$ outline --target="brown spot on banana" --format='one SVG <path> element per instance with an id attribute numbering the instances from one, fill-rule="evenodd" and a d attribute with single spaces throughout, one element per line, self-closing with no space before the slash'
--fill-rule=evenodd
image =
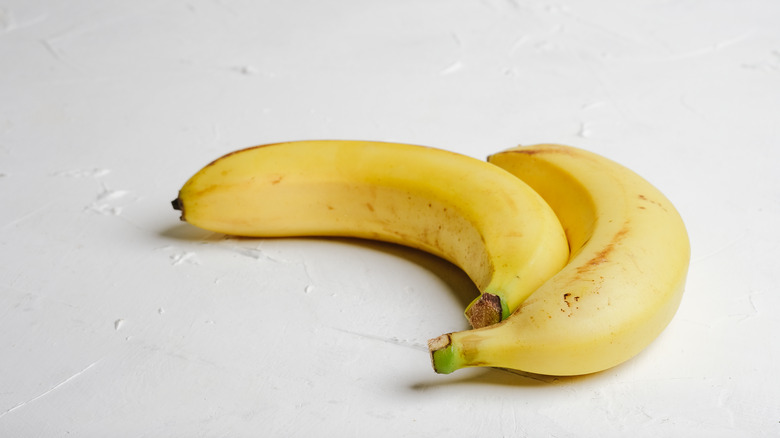
<path id="1" fill-rule="evenodd" d="M 638 197 L 640 200 L 645 201 L 654 205 L 660 208 L 665 211 L 667 211 L 666 207 L 660 202 L 648 198 L 644 195 L 639 193 Z M 646 208 L 642 206 L 641 206 L 637 208 L 644 209 Z"/>
<path id="2" fill-rule="evenodd" d="M 601 264 L 607 261 L 609 254 L 613 251 L 615 246 L 622 240 L 629 231 L 628 223 L 626 223 L 613 237 L 609 244 L 608 244 L 585 264 L 577 268 L 578 274 L 583 274 L 592 270 Z"/>

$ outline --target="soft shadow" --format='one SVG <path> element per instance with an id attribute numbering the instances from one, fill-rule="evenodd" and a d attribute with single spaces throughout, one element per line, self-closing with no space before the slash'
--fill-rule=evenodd
<path id="1" fill-rule="evenodd" d="M 432 376 L 428 381 L 420 382 L 410 385 L 409 389 L 416 391 L 423 391 L 440 387 L 463 385 L 490 385 L 524 387 L 539 387 L 559 385 L 580 384 L 587 382 L 607 381 L 613 378 L 616 374 L 629 368 L 642 356 L 644 352 L 624 362 L 605 370 L 588 374 L 569 376 L 555 376 L 539 374 L 510 369 L 491 367 L 477 367 L 458 370 L 449 376 Z M 457 377 L 458 373 L 462 373 L 462 377 Z"/>
<path id="2" fill-rule="evenodd" d="M 392 243 L 363 239 L 343 237 L 299 237 L 261 238 L 234 236 L 204 230 L 182 222 L 159 231 L 158 235 L 166 239 L 174 240 L 202 242 L 217 242 L 225 240 L 250 241 L 290 240 L 305 241 L 330 242 L 363 248 L 391 255 L 417 264 L 440 278 L 455 295 L 464 308 L 479 294 L 479 290 L 467 275 L 459 268 L 453 264 L 443 259 L 420 250 Z"/>
<path id="3" fill-rule="evenodd" d="M 423 391 L 440 387 L 463 385 L 485 385 L 527 387 L 542 387 L 575 383 L 602 378 L 604 372 L 577 376 L 553 376 L 537 374 L 515 370 L 500 368 L 485 368 L 473 368 L 455 371 L 455 373 L 461 372 L 465 375 L 459 378 L 445 377 L 441 376 L 437 379 L 413 384 L 409 388 L 414 391 Z"/>
<path id="4" fill-rule="evenodd" d="M 166 239 L 187 241 L 208 242 L 215 242 L 226 239 L 224 234 L 212 232 L 195 227 L 183 222 L 178 224 L 164 228 L 158 232 L 158 236 Z"/>
<path id="5" fill-rule="evenodd" d="M 369 249 L 391 255 L 411 262 L 434 274 L 446 284 L 464 308 L 480 294 L 476 286 L 463 270 L 446 260 L 423 251 L 401 245 L 379 241 L 351 238 L 329 237 L 317 239 L 322 240 L 327 240 Z"/>

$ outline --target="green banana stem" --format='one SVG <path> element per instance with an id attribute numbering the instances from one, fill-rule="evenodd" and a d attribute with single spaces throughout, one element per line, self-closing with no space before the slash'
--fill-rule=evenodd
<path id="1" fill-rule="evenodd" d="M 443 374 L 448 374 L 466 366 L 463 356 L 454 347 L 451 341 L 450 334 L 445 334 L 433 339 L 428 342 L 433 367 L 436 373 Z"/>

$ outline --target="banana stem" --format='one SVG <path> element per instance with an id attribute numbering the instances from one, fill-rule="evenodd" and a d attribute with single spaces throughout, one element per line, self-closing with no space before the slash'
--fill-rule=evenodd
<path id="1" fill-rule="evenodd" d="M 473 328 L 479 328 L 495 324 L 505 319 L 509 316 L 510 312 L 506 302 L 499 296 L 485 291 L 468 306 L 465 312 L 466 317 Z"/>
<path id="2" fill-rule="evenodd" d="M 428 345 L 431 356 L 432 365 L 436 373 L 443 374 L 448 374 L 465 366 L 462 355 L 455 349 L 452 343 L 450 334 L 445 334 L 428 341 Z"/>

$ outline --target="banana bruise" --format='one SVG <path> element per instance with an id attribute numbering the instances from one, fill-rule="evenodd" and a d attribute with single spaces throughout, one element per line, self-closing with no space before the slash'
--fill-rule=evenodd
<path id="1" fill-rule="evenodd" d="M 670 322 L 681 301 L 690 258 L 689 239 L 682 219 L 669 200 L 648 182 L 630 170 L 597 154 L 562 145 L 537 145 L 517 148 L 491 155 L 487 161 L 512 173 L 527 183 L 545 199 L 560 219 L 571 247 L 571 257 L 567 265 L 538 289 L 501 323 L 489 327 L 446 334 L 428 341 L 434 369 L 440 373 L 449 373 L 460 368 L 475 366 L 501 367 L 548 375 L 578 375 L 601 371 L 626 361 L 640 352 L 658 336 Z"/>
<path id="2" fill-rule="evenodd" d="M 360 141 L 318 140 L 280 143 L 248 148 L 225 155 L 206 166 L 188 180 L 172 203 L 174 208 L 181 211 L 181 219 L 200 228 L 231 235 L 261 237 L 308 236 L 339 236 L 379 240 L 413 247 L 446 259 L 461 268 L 478 287 L 480 294 L 465 312 L 473 327 L 487 326 L 505 318 L 536 289 L 564 266 L 569 256 L 568 242 L 559 220 L 548 204 L 530 187 L 503 169 L 474 158 L 434 148 L 404 144 Z"/>

